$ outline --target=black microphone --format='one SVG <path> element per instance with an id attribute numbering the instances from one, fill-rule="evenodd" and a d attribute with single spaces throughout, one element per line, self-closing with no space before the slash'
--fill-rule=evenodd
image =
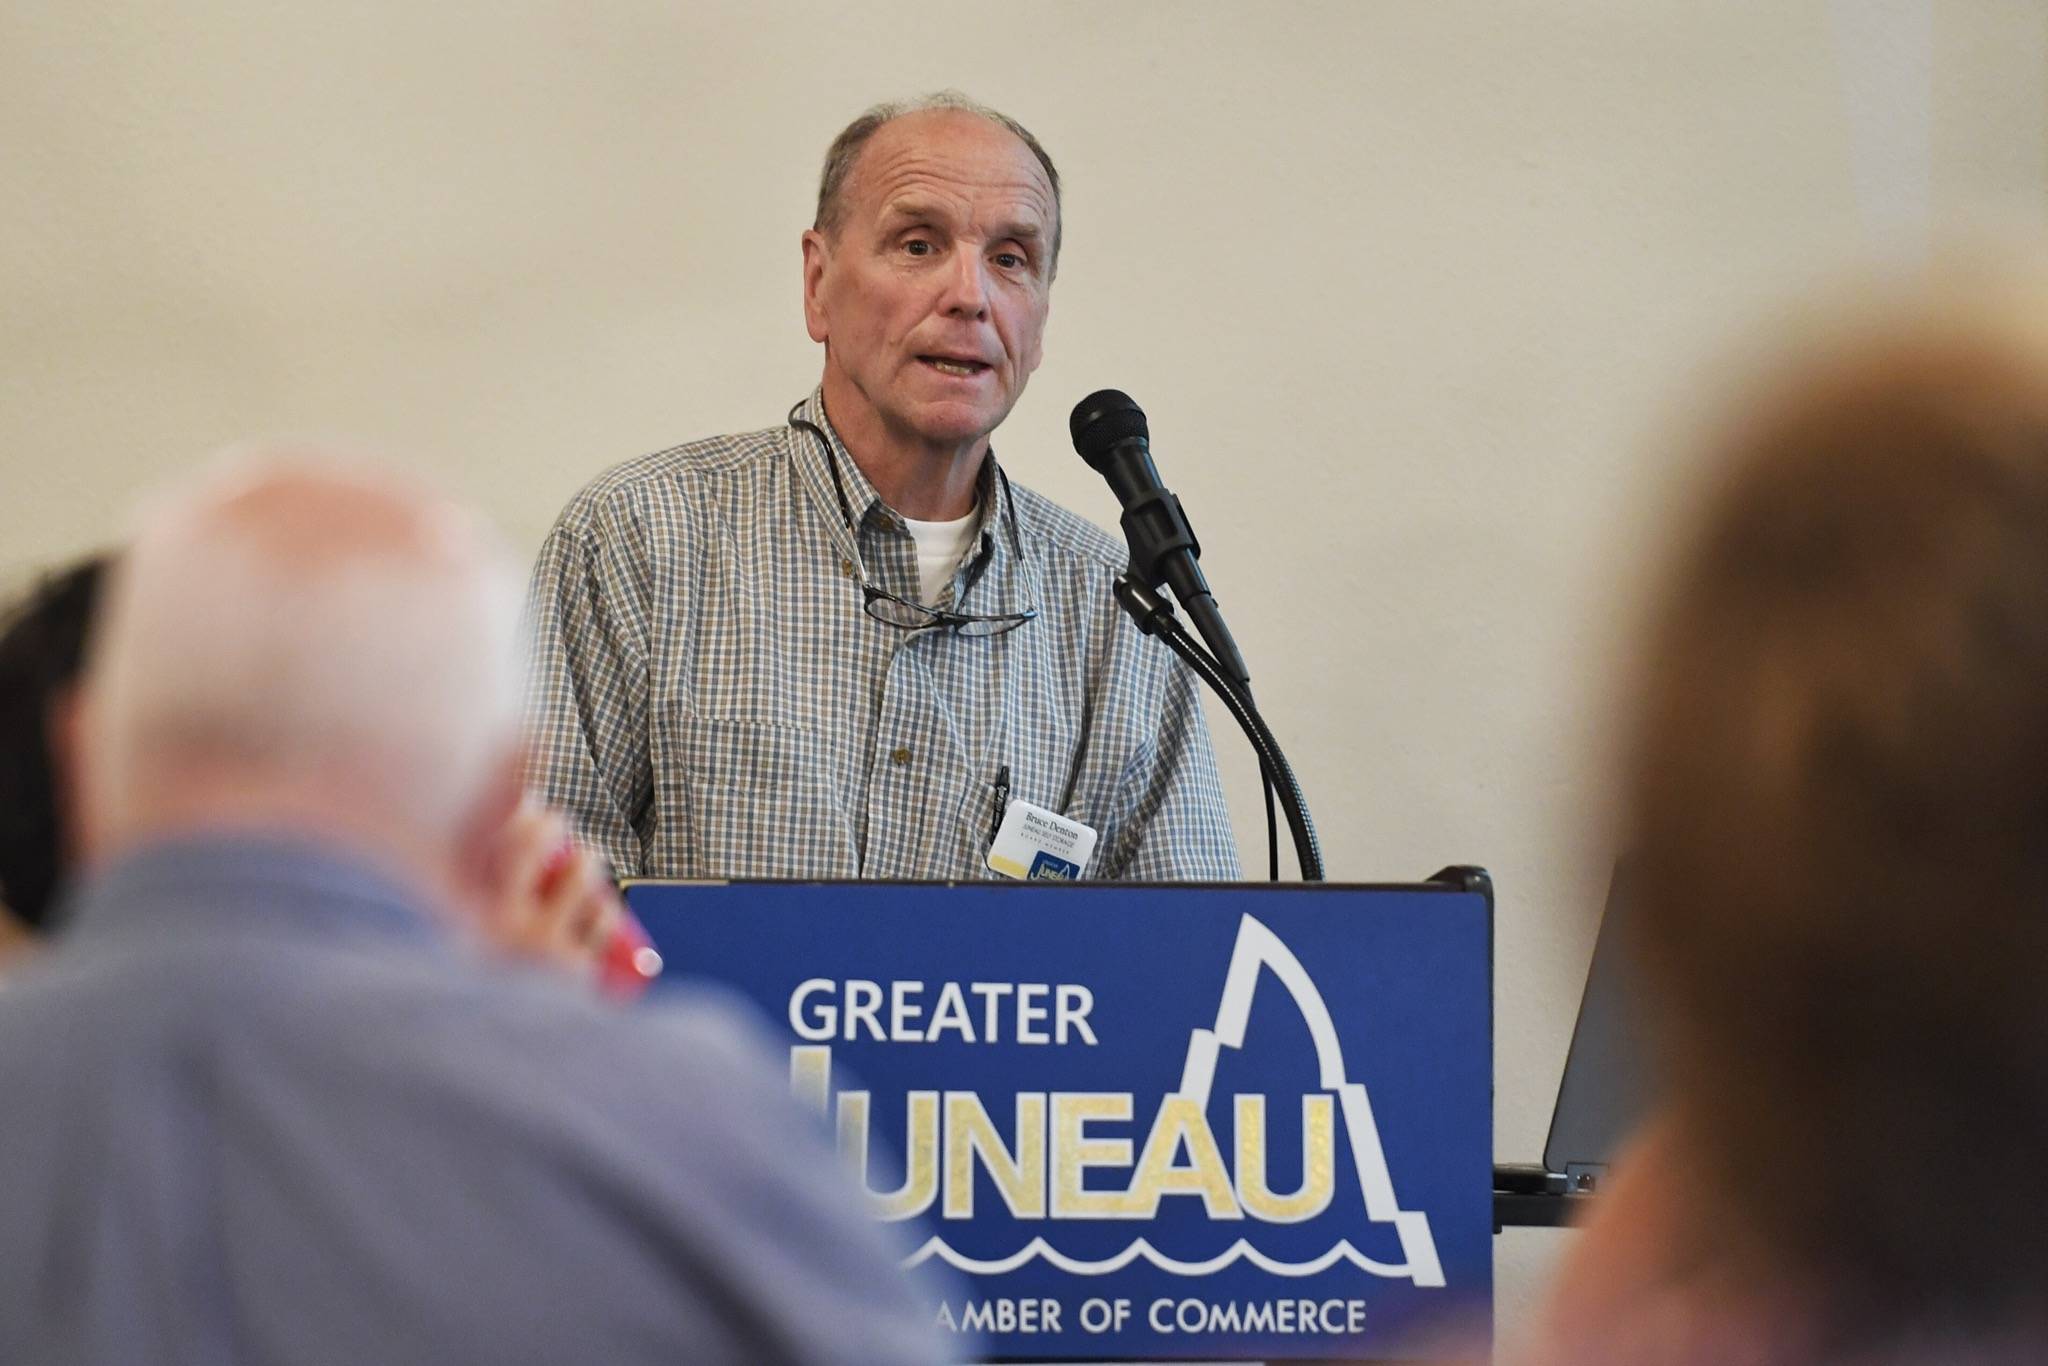
<path id="1" fill-rule="evenodd" d="M 1130 552 L 1132 573 L 1148 587 L 1168 586 L 1227 675 L 1249 694 L 1249 677 L 1244 661 L 1225 625 L 1199 564 L 1200 548 L 1177 497 L 1163 486 L 1150 454 L 1148 425 L 1143 411 L 1126 393 L 1105 389 L 1088 396 L 1075 407 L 1070 418 L 1070 430 L 1076 450 L 1089 465 L 1103 475 L 1123 508 L 1121 523 Z"/>

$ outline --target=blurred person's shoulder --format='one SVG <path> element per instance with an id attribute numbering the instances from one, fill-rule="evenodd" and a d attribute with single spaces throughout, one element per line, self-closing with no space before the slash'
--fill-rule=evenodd
<path id="1" fill-rule="evenodd" d="M 463 1264 L 510 1294 L 561 1296 L 549 1333 L 600 1341 L 620 1323 L 638 1323 L 651 1341 L 694 1341 L 706 1360 L 747 1360 L 748 1344 L 781 1343 L 795 1360 L 931 1362 L 938 1351 L 897 1235 L 867 1215 L 819 1117 L 795 1103 L 765 1021 L 721 988 L 679 986 L 627 1007 L 541 968 L 497 963 L 447 940 L 346 935 L 317 941 L 256 933 L 230 941 L 199 935 L 184 949 L 157 944 L 57 946 L 0 994 L 0 1086 L 25 1108 L 0 1125 L 0 1158 L 44 1170 L 82 1136 L 94 1152 L 203 1114 L 208 1169 L 223 1173 L 216 1197 L 245 1210 L 264 1173 L 288 1173 L 288 1195 L 267 1187 L 264 1238 L 287 1226 L 298 1241 L 256 1278 L 265 1286 L 305 1270 L 354 1228 L 439 1264 Z M 455 1295 L 432 1314 L 462 1322 L 490 1297 Z M 50 1213 L 48 1201 L 23 1188 L 25 1228 Z M 662 1286 L 662 1293 L 636 1302 L 632 1287 Z"/>
<path id="2" fill-rule="evenodd" d="M 243 890 L 207 907 L 202 895 L 139 899 L 112 918 L 87 905 L 81 922 L 23 963 L 0 996 L 0 1060 L 10 1055 L 7 1040 L 57 1037 L 104 1060 L 169 1052 L 206 1060 L 227 1092 L 296 1087 L 299 1075 L 327 1075 L 358 1095 L 385 1093 L 408 1098 L 382 1113 L 396 1126 L 414 1103 L 420 1122 L 547 1125 L 579 1105 L 605 1105 L 623 1119 L 671 1129 L 717 1123 L 727 1117 L 688 1099 L 698 1085 L 715 1086 L 737 1107 L 772 1110 L 785 1097 L 766 1030 L 750 1008 L 716 988 L 669 988 L 652 1001 L 625 1008 L 554 969 L 503 962 L 470 943 L 441 915 L 404 897 L 351 899 L 322 907 L 304 885 L 283 886 L 276 906 L 256 905 Z M 15 1061 L 34 1066 L 35 1048 Z"/>
<path id="3" fill-rule="evenodd" d="M 552 1056 L 576 1086 L 603 1091 L 607 1099 L 636 1109 L 641 1102 L 674 1107 L 685 1122 L 738 1122 L 749 1109 L 771 1111 L 779 1118 L 797 1113 L 786 1084 L 787 1061 L 779 1058 L 768 1024 L 750 1002 L 714 984 L 663 985 L 649 998 L 629 1005 L 612 1002 L 542 966 L 480 964 L 467 989 L 483 1017 L 492 1020 L 495 1049 L 524 1058 Z M 696 1085 L 714 1089 L 721 1103 L 708 1108 L 684 1093 Z"/>
<path id="4" fill-rule="evenodd" d="M 901 1228 L 876 1221 L 834 1147 L 825 1116 L 800 1106 L 789 1090 L 787 1053 L 754 1005 L 714 984 L 671 985 L 632 1007 L 615 1006 L 526 969 L 516 985 L 500 983 L 495 1039 L 509 1076 L 541 1057 L 552 1064 L 532 1083 L 561 1089 L 535 1135 L 581 1185 L 629 1198 L 638 1221 L 673 1220 L 676 1231 L 720 1264 L 713 1276 L 801 1360 L 916 1363 L 940 1360 L 940 1343 L 928 1314 L 925 1277 L 901 1269 L 911 1249 Z M 495 1098 L 517 1124 L 536 1098 L 502 1087 Z"/>

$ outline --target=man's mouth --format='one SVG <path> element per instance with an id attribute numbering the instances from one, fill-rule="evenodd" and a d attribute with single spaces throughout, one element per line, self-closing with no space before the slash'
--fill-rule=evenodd
<path id="1" fill-rule="evenodd" d="M 931 355 L 920 355 L 919 360 L 944 374 L 966 377 L 979 374 L 992 368 L 986 363 L 978 360 Z"/>

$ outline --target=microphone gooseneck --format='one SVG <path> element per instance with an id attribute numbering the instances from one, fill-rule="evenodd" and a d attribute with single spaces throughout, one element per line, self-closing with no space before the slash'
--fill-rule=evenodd
<path id="1" fill-rule="evenodd" d="M 1121 524 L 1130 552 L 1130 569 L 1116 581 L 1116 600 L 1145 634 L 1158 636 L 1216 692 L 1251 741 L 1260 761 L 1267 817 L 1270 875 L 1279 880 L 1275 796 L 1286 811 L 1303 880 L 1320 882 L 1324 876 L 1320 847 L 1299 784 L 1252 698 L 1247 667 L 1225 623 L 1199 565 L 1200 548 L 1177 497 L 1165 488 L 1152 459 L 1146 414 L 1126 393 L 1103 389 L 1085 398 L 1072 411 L 1069 430 L 1078 454 L 1107 481 L 1123 510 Z M 1181 626 L 1171 605 L 1155 590 L 1169 587 L 1209 649 L 1205 652 Z"/>
<path id="2" fill-rule="evenodd" d="M 1114 589 L 1117 600 L 1143 633 L 1161 638 L 1219 696 L 1247 736 L 1259 758 L 1267 795 L 1268 839 L 1272 860 L 1271 880 L 1278 881 L 1277 838 L 1272 822 L 1275 791 L 1286 813 L 1302 881 L 1315 882 L 1326 880 L 1320 844 L 1297 778 L 1273 734 L 1253 704 L 1249 694 L 1227 681 L 1217 663 L 1190 639 L 1171 606 L 1153 590 L 1127 574 L 1118 577 Z"/>

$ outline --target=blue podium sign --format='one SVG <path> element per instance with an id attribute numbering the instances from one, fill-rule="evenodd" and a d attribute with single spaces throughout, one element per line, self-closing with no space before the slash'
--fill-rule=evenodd
<path id="1" fill-rule="evenodd" d="M 1491 910 L 1486 895 L 1452 888 L 806 883 L 697 884 L 640 882 L 627 895 L 676 977 L 714 978 L 751 998 L 788 1033 L 790 1082 L 797 1096 L 829 1119 L 879 1218 L 911 1224 L 909 1264 L 948 1268 L 954 1290 L 933 1307 L 935 1321 L 990 1358 L 1400 1358 L 1426 1330 L 1486 1331 L 1491 1279 Z"/>

